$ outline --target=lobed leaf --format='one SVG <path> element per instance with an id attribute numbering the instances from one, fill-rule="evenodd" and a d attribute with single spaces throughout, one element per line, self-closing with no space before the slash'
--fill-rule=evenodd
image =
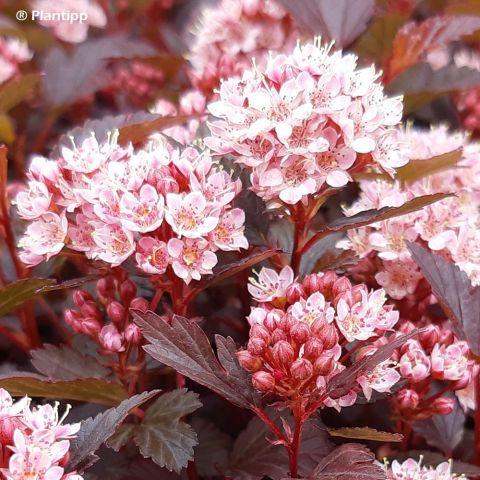
<path id="1" fill-rule="evenodd" d="M 38 349 L 31 351 L 31 361 L 34 367 L 42 374 L 52 379 L 61 380 L 74 380 L 84 378 L 105 378 L 110 374 L 109 370 L 102 366 L 94 357 L 83 354 L 69 346 L 65 345 L 58 347 L 54 345 L 45 344 L 43 348 Z"/>
<path id="2" fill-rule="evenodd" d="M 38 375 L 20 372 L 14 374 L 0 376 L 0 388 L 6 389 L 14 396 L 20 396 L 27 395 L 31 397 L 41 397 L 50 399 L 71 400 L 86 402 L 90 402 L 108 406 L 117 405 L 122 401 L 128 398 L 128 394 L 124 387 L 118 383 L 108 381 L 95 378 L 84 378 L 73 380 L 60 380 L 52 379 Z"/>
<path id="3" fill-rule="evenodd" d="M 99 459 L 94 454 L 100 447 L 115 431 L 118 427 L 129 414 L 133 410 L 159 393 L 159 390 L 148 391 L 131 397 L 123 401 L 116 407 L 111 408 L 99 414 L 93 418 L 89 418 L 82 422 L 80 430 L 75 438 L 70 441 L 70 458 L 67 466 L 67 470 L 76 470 L 81 472 L 87 467 L 94 463 Z"/>
<path id="4" fill-rule="evenodd" d="M 401 442 L 404 436 L 398 433 L 393 433 L 381 431 L 368 427 L 343 427 L 345 428 L 328 429 L 329 436 L 354 439 L 359 440 L 364 440 L 386 442 Z"/>
<path id="5" fill-rule="evenodd" d="M 452 322 L 457 336 L 466 340 L 475 355 L 480 355 L 480 287 L 473 287 L 466 273 L 462 271 L 452 262 L 414 243 L 408 243 L 408 247 L 415 261 L 430 284 L 433 292 L 446 315 Z"/>
<path id="6" fill-rule="evenodd" d="M 160 466 L 179 473 L 193 458 L 193 447 L 198 444 L 196 432 L 185 422 L 180 419 L 202 406 L 197 394 L 189 392 L 184 388 L 162 394 L 147 410 L 141 424 L 134 429 L 134 440 L 144 457 L 152 458 L 154 462 Z"/>
<path id="7" fill-rule="evenodd" d="M 158 361 L 174 369 L 183 375 L 212 390 L 232 403 L 243 408 L 248 408 L 258 402 L 259 396 L 253 388 L 249 379 L 246 379 L 246 384 L 240 388 L 239 383 L 240 378 L 236 369 L 231 375 L 216 358 L 206 335 L 196 322 L 175 315 L 171 325 L 152 312 L 143 313 L 135 310 L 131 310 L 133 318 L 142 331 L 144 336 L 150 343 L 143 347 L 146 352 Z M 222 359 L 226 365 L 232 366 L 232 360 L 228 360 L 226 348 Z"/>
<path id="8" fill-rule="evenodd" d="M 352 443 L 348 443 L 336 448 L 320 462 L 313 472 L 308 478 L 312 480 L 386 480 L 386 473 L 380 464 L 376 462 L 375 455 L 364 446 Z"/>
<path id="9" fill-rule="evenodd" d="M 299 25 L 305 30 L 314 35 L 321 35 L 325 41 L 334 41 L 340 47 L 345 47 L 352 43 L 365 29 L 374 12 L 375 0 L 337 0 L 333 9 L 330 0 L 305 0 L 301 2 L 294 2 L 287 0 L 279 0 L 283 7 L 292 13 Z"/>

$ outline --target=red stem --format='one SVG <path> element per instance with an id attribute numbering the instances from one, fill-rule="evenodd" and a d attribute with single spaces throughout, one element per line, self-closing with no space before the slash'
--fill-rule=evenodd
<path id="1" fill-rule="evenodd" d="M 475 445 L 474 450 L 475 452 L 474 457 L 476 466 L 480 466 L 480 370 L 474 381 L 475 383 Z"/>
<path id="2" fill-rule="evenodd" d="M 301 442 L 301 438 L 303 425 L 302 416 L 294 413 L 295 417 L 295 425 L 294 434 L 289 450 L 289 463 L 290 475 L 293 479 L 298 477 L 298 471 L 299 453 Z"/>

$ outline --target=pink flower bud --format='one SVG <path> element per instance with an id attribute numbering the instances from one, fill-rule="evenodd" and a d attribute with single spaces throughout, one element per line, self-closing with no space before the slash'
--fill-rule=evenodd
<path id="1" fill-rule="evenodd" d="M 251 329 L 250 332 L 250 338 L 258 338 L 262 339 L 265 343 L 269 344 L 271 338 L 270 333 L 267 328 L 260 324 L 254 324 Z"/>
<path id="2" fill-rule="evenodd" d="M 88 300 L 83 303 L 80 307 L 80 311 L 83 316 L 88 316 L 96 318 L 100 320 L 102 317 L 101 313 L 95 301 L 91 300 Z"/>
<path id="3" fill-rule="evenodd" d="M 286 295 L 287 301 L 291 304 L 292 304 L 298 301 L 305 296 L 305 292 L 302 286 L 302 285 L 297 282 L 296 282 L 286 288 Z"/>
<path id="4" fill-rule="evenodd" d="M 291 345 L 286 341 L 278 341 L 273 347 L 272 351 L 273 357 L 276 363 L 282 366 L 290 366 L 294 359 L 295 354 L 293 349 Z"/>
<path id="5" fill-rule="evenodd" d="M 272 312 L 268 312 L 263 322 L 263 325 L 271 332 L 272 332 L 277 328 L 278 316 Z"/>
<path id="6" fill-rule="evenodd" d="M 242 350 L 237 352 L 237 358 L 241 366 L 246 370 L 253 373 L 259 370 L 262 366 L 262 362 L 260 358 L 256 356 L 251 355 L 247 350 Z"/>
<path id="7" fill-rule="evenodd" d="M 108 305 L 106 311 L 107 309 L 107 314 L 111 321 L 115 323 L 117 323 L 121 322 L 125 319 L 126 311 L 125 307 L 119 302 L 115 300 L 112 300 Z"/>
<path id="8" fill-rule="evenodd" d="M 83 305 L 86 301 L 92 301 L 93 299 L 91 295 L 87 292 L 82 290 L 75 290 L 73 294 L 73 300 L 76 306 L 79 307 Z"/>
<path id="9" fill-rule="evenodd" d="M 436 399 L 432 401 L 431 408 L 432 411 L 441 415 L 447 415 L 451 413 L 454 409 L 454 400 L 450 398 L 442 397 Z"/>
<path id="10" fill-rule="evenodd" d="M 130 280 L 126 280 L 120 284 L 120 296 L 124 304 L 129 305 L 135 296 L 136 294 L 137 288 L 134 282 Z"/>
<path id="11" fill-rule="evenodd" d="M 337 331 L 334 325 L 328 323 L 323 330 L 316 336 L 322 341 L 323 345 L 326 350 L 333 348 L 337 344 L 339 340 Z"/>
<path id="12" fill-rule="evenodd" d="M 335 361 L 333 355 L 323 352 L 325 353 L 315 360 L 314 369 L 317 374 L 322 376 L 326 376 L 330 374 L 333 370 Z"/>
<path id="13" fill-rule="evenodd" d="M 321 285 L 320 277 L 316 274 L 310 274 L 305 277 L 302 283 L 304 290 L 306 296 L 310 296 L 313 293 L 320 291 Z"/>
<path id="14" fill-rule="evenodd" d="M 280 329 L 277 329 L 273 331 L 272 336 L 272 343 L 274 344 L 280 341 L 287 340 L 287 336 L 285 332 L 284 331 Z"/>
<path id="15" fill-rule="evenodd" d="M 66 309 L 64 313 L 64 318 L 66 323 L 75 329 L 74 325 L 75 325 L 80 321 L 81 317 L 79 313 L 75 311 L 70 309 Z"/>
<path id="16" fill-rule="evenodd" d="M 119 352 L 124 350 L 123 343 L 123 337 L 118 330 L 114 324 L 110 324 L 103 327 L 99 335 L 99 340 L 101 344 L 104 349 L 110 352 Z"/>
<path id="17" fill-rule="evenodd" d="M 92 317 L 83 317 L 79 322 L 78 327 L 78 331 L 87 335 L 94 337 L 99 333 L 102 327 L 100 322 L 96 318 Z"/>
<path id="18" fill-rule="evenodd" d="M 403 389 L 397 393 L 397 399 L 399 404 L 402 409 L 414 409 L 418 406 L 419 402 L 419 396 L 417 392 L 413 390 L 409 389 Z"/>
<path id="19" fill-rule="evenodd" d="M 15 416 L 5 415 L 0 416 L 0 442 L 3 447 L 14 444 L 13 437 L 15 430 L 20 428 L 24 428 L 21 421 L 19 417 Z"/>
<path id="20" fill-rule="evenodd" d="M 113 279 L 110 277 L 106 277 L 99 279 L 97 282 L 96 288 L 99 295 L 104 298 L 108 298 L 113 296 L 114 284 Z"/>
<path id="21" fill-rule="evenodd" d="M 434 345 L 438 342 L 439 338 L 439 332 L 437 327 L 432 325 L 433 326 L 429 326 L 428 330 L 425 332 L 421 333 L 419 337 L 420 341 L 420 342 L 424 348 L 429 349 L 433 348 Z"/>
<path id="22" fill-rule="evenodd" d="M 310 359 L 308 360 L 314 361 L 320 356 L 323 351 L 323 343 L 319 339 L 315 338 L 311 338 L 305 343 L 304 348 L 304 354 L 305 358 Z"/>
<path id="23" fill-rule="evenodd" d="M 132 323 L 131 323 L 125 328 L 124 332 L 124 336 L 126 341 L 135 345 L 137 345 L 141 343 L 143 337 L 141 332 L 139 328 L 136 324 Z"/>
<path id="24" fill-rule="evenodd" d="M 323 319 L 316 319 L 311 325 L 311 329 L 312 335 L 316 336 L 318 337 L 323 331 L 329 325 L 327 321 Z"/>
<path id="25" fill-rule="evenodd" d="M 278 369 L 275 369 L 274 374 L 274 378 L 277 383 L 278 383 L 284 380 L 288 377 L 287 373 L 282 370 Z"/>
<path id="26" fill-rule="evenodd" d="M 255 356 L 262 355 L 265 350 L 267 346 L 264 340 L 263 340 L 259 338 L 250 338 L 247 345 L 247 349 L 249 353 Z"/>
<path id="27" fill-rule="evenodd" d="M 294 361 L 291 367 L 291 373 L 294 379 L 303 381 L 311 377 L 313 373 L 313 366 L 310 361 L 304 358 L 301 358 Z"/>
<path id="28" fill-rule="evenodd" d="M 129 308 L 135 309 L 144 312 L 148 311 L 149 309 L 150 304 L 149 303 L 145 298 L 141 297 L 135 297 L 130 303 Z"/>
<path id="29" fill-rule="evenodd" d="M 298 344 L 302 344 L 306 342 L 312 336 L 310 326 L 305 322 L 301 321 L 297 321 L 292 327 L 290 331 L 291 338 Z"/>
<path id="30" fill-rule="evenodd" d="M 255 388 L 260 391 L 264 393 L 270 392 L 274 389 L 275 385 L 275 380 L 273 376 L 269 373 L 264 371 L 258 371 L 253 374 L 252 378 L 252 382 Z"/>

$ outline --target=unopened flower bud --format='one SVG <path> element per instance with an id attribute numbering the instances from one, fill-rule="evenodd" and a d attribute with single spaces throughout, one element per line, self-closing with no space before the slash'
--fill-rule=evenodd
<path id="1" fill-rule="evenodd" d="M 103 327 L 99 335 L 99 340 L 103 348 L 108 351 L 113 352 L 119 352 L 124 350 L 123 343 L 123 336 L 119 332 L 115 325 L 110 324 Z"/>
<path id="2" fill-rule="evenodd" d="M 90 336 L 96 336 L 100 331 L 102 327 L 100 322 L 96 318 L 92 317 L 83 317 L 79 322 L 78 327 L 78 331 L 76 328 L 75 330 Z"/>
<path id="3" fill-rule="evenodd" d="M 298 301 L 305 296 L 305 292 L 302 286 L 302 285 L 297 282 L 296 282 L 286 288 L 286 295 L 287 301 L 291 304 L 292 304 Z"/>
<path id="4" fill-rule="evenodd" d="M 291 369 L 291 373 L 294 379 L 303 381 L 311 377 L 313 373 L 313 366 L 310 361 L 304 358 L 299 358 L 292 363 Z"/>
<path id="5" fill-rule="evenodd" d="M 253 325 L 250 331 L 250 338 L 258 338 L 262 339 L 265 343 L 269 343 L 271 338 L 270 333 L 267 328 L 260 324 L 257 324 Z"/>
<path id="6" fill-rule="evenodd" d="M 91 295 L 87 292 L 82 290 L 75 290 L 73 294 L 73 300 L 75 304 L 77 307 L 81 307 L 86 301 L 92 301 L 93 299 Z"/>
<path id="7" fill-rule="evenodd" d="M 108 298 L 113 296 L 114 284 L 113 279 L 110 277 L 106 277 L 98 280 L 97 283 L 96 288 L 99 295 L 104 298 Z"/>
<path id="8" fill-rule="evenodd" d="M 397 399 L 399 404 L 402 409 L 414 409 L 418 406 L 419 402 L 419 396 L 417 392 L 413 390 L 409 389 L 403 389 L 397 393 Z"/>
<path id="9" fill-rule="evenodd" d="M 274 312 L 268 312 L 264 320 L 263 325 L 271 332 L 273 332 L 277 327 L 277 322 L 278 316 L 274 314 L 272 313 Z"/>
<path id="10" fill-rule="evenodd" d="M 274 360 L 281 366 L 290 366 L 294 359 L 295 354 L 293 349 L 291 345 L 286 341 L 278 341 L 273 347 L 272 351 Z"/>
<path id="11" fill-rule="evenodd" d="M 330 374 L 334 367 L 334 359 L 332 354 L 324 354 L 315 360 L 314 367 L 315 372 L 322 376 L 326 376 Z"/>
<path id="12" fill-rule="evenodd" d="M 252 378 L 252 382 L 255 388 L 260 391 L 264 393 L 270 392 L 274 389 L 275 385 L 275 380 L 273 376 L 269 373 L 264 371 L 258 371 L 253 374 Z"/>
<path id="13" fill-rule="evenodd" d="M 117 323 L 121 322 L 125 319 L 126 311 L 125 307 L 119 302 L 115 300 L 111 302 L 110 302 L 107 307 L 107 314 L 109 318 L 110 318 L 112 322 Z"/>
<path id="14" fill-rule="evenodd" d="M 337 331 L 334 325 L 328 323 L 319 333 L 317 336 L 322 341 L 323 345 L 326 350 L 333 348 L 337 344 L 339 340 Z"/>
<path id="15" fill-rule="evenodd" d="M 253 373 L 257 371 L 261 368 L 262 364 L 261 360 L 258 356 L 254 356 L 250 354 L 247 350 L 242 350 L 237 352 L 237 358 L 241 366 L 246 370 Z"/>
<path id="16" fill-rule="evenodd" d="M 284 331 L 280 329 L 275 329 L 277 330 L 274 330 L 271 337 L 272 339 L 272 343 L 274 344 L 280 341 L 282 341 L 287 340 L 287 336 L 285 332 Z"/>
<path id="17" fill-rule="evenodd" d="M 310 326 L 305 322 L 301 321 L 297 321 L 292 327 L 290 331 L 291 338 L 298 344 L 302 344 L 306 342 L 312 336 Z"/>
<path id="18" fill-rule="evenodd" d="M 305 277 L 302 283 L 305 293 L 306 296 L 309 296 L 313 293 L 320 291 L 321 286 L 320 277 L 316 274 L 310 274 Z"/>
<path id="19" fill-rule="evenodd" d="M 135 309 L 141 311 L 141 312 L 145 312 L 150 309 L 149 308 L 150 305 L 148 301 L 143 297 L 135 297 L 130 303 L 129 308 Z"/>
<path id="20" fill-rule="evenodd" d="M 316 319 L 311 325 L 311 329 L 312 335 L 316 336 L 318 337 L 323 330 L 328 326 L 328 322 L 324 319 Z"/>
<path id="21" fill-rule="evenodd" d="M 282 381 L 288 377 L 287 373 L 284 371 L 279 369 L 275 369 L 274 374 L 274 378 L 276 383 L 278 383 Z"/>
<path id="22" fill-rule="evenodd" d="M 343 295 L 346 292 L 352 290 L 352 285 L 350 281 L 347 277 L 336 277 L 333 284 L 332 289 L 332 297 L 336 299 L 339 295 Z"/>
<path id="23" fill-rule="evenodd" d="M 91 300 L 87 300 L 81 305 L 80 310 L 81 314 L 84 316 L 89 316 L 94 317 L 100 320 L 102 317 L 101 313 L 95 301 Z"/>
<path id="24" fill-rule="evenodd" d="M 431 407 L 432 411 L 441 415 L 447 415 L 454 411 L 454 400 L 450 398 L 442 397 L 438 398 L 437 398 L 432 402 Z"/>
<path id="25" fill-rule="evenodd" d="M 419 339 L 420 337 L 420 342 L 425 348 L 430 349 L 438 342 L 439 338 L 439 332 L 437 327 L 435 326 L 430 326 L 427 331 L 420 334 Z"/>
<path id="26" fill-rule="evenodd" d="M 323 351 L 323 343 L 317 338 L 311 338 L 305 343 L 304 348 L 304 354 L 305 358 L 310 359 L 308 360 L 314 361 L 320 356 Z"/>
<path id="27" fill-rule="evenodd" d="M 74 325 L 80 321 L 81 315 L 77 312 L 73 310 L 69 309 L 65 309 L 64 316 L 65 322 L 73 328 L 74 328 Z"/>
<path id="28" fill-rule="evenodd" d="M 248 352 L 255 356 L 260 355 L 262 355 L 267 345 L 266 345 L 265 341 L 259 338 L 250 338 L 248 342 L 247 347 Z"/>
<path id="29" fill-rule="evenodd" d="M 135 345 L 139 345 L 142 340 L 142 334 L 139 328 L 136 324 L 132 323 L 131 323 L 125 328 L 124 332 L 124 336 L 126 341 Z"/>
<path id="30" fill-rule="evenodd" d="M 136 294 L 137 288 L 134 282 L 128 279 L 121 283 L 120 288 L 120 296 L 124 304 L 129 305 L 135 296 Z"/>

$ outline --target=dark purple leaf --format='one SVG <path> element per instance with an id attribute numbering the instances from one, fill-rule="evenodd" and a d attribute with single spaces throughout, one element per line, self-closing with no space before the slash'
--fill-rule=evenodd
<path id="1" fill-rule="evenodd" d="M 75 470 L 82 472 L 84 468 L 93 464 L 98 458 L 94 454 L 107 439 L 114 433 L 117 428 L 129 414 L 133 410 L 159 393 L 158 389 L 153 391 L 141 393 L 123 401 L 118 407 L 113 407 L 99 414 L 93 418 L 89 418 L 82 422 L 80 430 L 75 438 L 70 441 L 70 458 L 67 466 L 67 470 Z"/>
<path id="2" fill-rule="evenodd" d="M 143 313 L 135 310 L 131 310 L 134 319 L 141 329 L 145 337 L 150 343 L 144 346 L 145 351 L 155 359 L 202 385 L 206 386 L 232 403 L 243 408 L 248 408 L 252 405 L 257 403 L 258 396 L 253 389 L 250 380 L 246 379 L 248 383 L 244 386 L 239 386 L 238 372 L 234 371 L 232 378 L 216 358 L 206 335 L 196 322 L 175 315 L 171 325 L 152 312 Z M 222 360 L 226 363 L 233 363 L 228 359 L 226 348 Z"/>
<path id="3" fill-rule="evenodd" d="M 364 446 L 358 444 L 348 443 L 339 447 L 334 450 L 320 462 L 313 472 L 308 478 L 312 480 L 386 480 L 386 474 L 383 468 L 376 460 L 375 455 Z"/>
<path id="4" fill-rule="evenodd" d="M 464 432 L 465 420 L 465 414 L 456 400 L 455 407 L 452 413 L 448 415 L 435 415 L 427 420 L 418 421 L 413 424 L 413 430 L 424 438 L 429 445 L 440 450 L 450 458 L 454 450 L 461 440 Z"/>
<path id="5" fill-rule="evenodd" d="M 326 391 L 329 397 L 335 399 L 347 394 L 351 389 L 359 375 L 370 372 L 380 363 L 390 358 L 394 351 L 406 342 L 406 341 L 422 332 L 422 329 L 418 329 L 401 336 L 392 341 L 387 344 L 380 347 L 371 355 L 367 356 L 356 362 L 331 378 L 326 387 Z"/>
<path id="6" fill-rule="evenodd" d="M 31 351 L 31 361 L 34 367 L 42 374 L 52 379 L 61 380 L 74 380 L 82 378 L 105 378 L 109 376 L 110 372 L 97 361 L 94 357 L 83 354 L 66 345 L 58 346 L 46 344 L 42 348 Z"/>
<path id="7" fill-rule="evenodd" d="M 311 35 L 321 35 L 323 40 L 327 42 L 334 40 L 339 47 L 345 47 L 354 41 L 365 29 L 374 12 L 375 0 L 336 0 L 334 9 L 330 0 L 304 0 L 301 2 L 297 2 L 289 0 L 280 0 L 280 2 L 287 10 L 291 12 L 302 28 L 307 30 Z"/>
<path id="8" fill-rule="evenodd" d="M 473 287 L 467 275 L 458 268 L 455 264 L 436 254 L 414 243 L 409 243 L 408 246 L 413 258 L 430 284 L 433 292 L 445 313 L 452 322 L 457 335 L 467 341 L 473 353 L 480 356 L 480 287 Z"/>

